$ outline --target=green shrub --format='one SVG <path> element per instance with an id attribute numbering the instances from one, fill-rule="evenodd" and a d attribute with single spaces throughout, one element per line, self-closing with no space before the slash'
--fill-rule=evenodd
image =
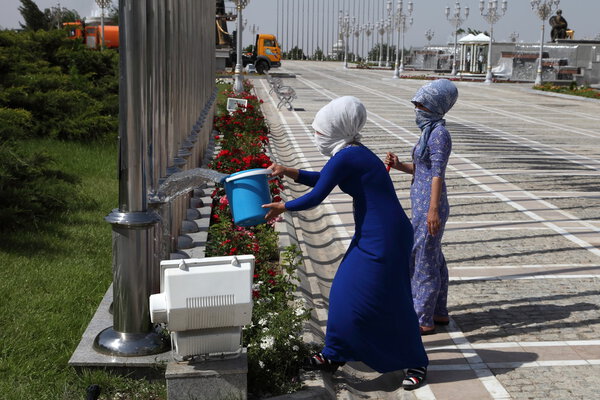
<path id="1" fill-rule="evenodd" d="M 281 265 L 257 269 L 254 277 L 253 294 L 254 302 L 252 324 L 244 328 L 244 344 L 248 350 L 248 382 L 249 390 L 254 396 L 275 395 L 291 393 L 300 389 L 299 371 L 303 359 L 309 355 L 309 347 L 303 342 L 301 334 L 304 324 L 310 317 L 310 311 L 305 308 L 302 302 L 294 297 L 298 287 L 295 271 L 300 262 L 301 252 L 293 245 L 283 251 Z"/>
<path id="2" fill-rule="evenodd" d="M 50 32 L 0 32 L 0 95 L 0 107 L 23 109 L 31 113 L 31 133 L 36 136 L 85 141 L 103 139 L 114 139 L 118 133 L 118 53 L 114 51 L 105 51 L 101 52 L 88 49 L 80 43 L 67 39 L 63 31 L 58 30 Z"/>
<path id="3" fill-rule="evenodd" d="M 590 87 L 584 86 L 577 86 L 575 82 L 570 83 L 568 86 L 556 85 L 555 84 L 546 82 L 541 85 L 537 85 L 533 87 L 533 89 L 564 94 L 591 98 L 600 99 L 600 91 L 596 89 Z"/>
<path id="4" fill-rule="evenodd" d="M 28 136 L 31 125 L 32 117 L 30 112 L 22 109 L 12 109 L 0 107 L 0 143 L 26 138 Z"/>
<path id="5" fill-rule="evenodd" d="M 0 230 L 9 230 L 19 228 L 27 228 L 30 223 L 35 225 L 40 221 L 49 219 L 69 209 L 77 199 L 75 184 L 79 181 L 76 177 L 58 170 L 49 156 L 41 152 L 30 154 L 22 147 L 25 142 L 17 142 L 7 141 L 0 144 Z"/>
<path id="6" fill-rule="evenodd" d="M 69 72 L 72 67 L 76 68 L 77 73 L 87 76 L 93 80 L 99 80 L 107 76 L 113 78 L 117 81 L 118 65 L 119 58 L 117 50 L 107 49 L 103 51 L 88 50 L 84 46 L 78 47 L 79 46 L 69 47 L 64 46 L 56 51 L 56 63 L 62 68 L 65 73 Z"/>

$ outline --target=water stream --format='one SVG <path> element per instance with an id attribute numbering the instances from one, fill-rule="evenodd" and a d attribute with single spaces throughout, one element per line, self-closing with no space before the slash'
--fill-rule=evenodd
<path id="1" fill-rule="evenodd" d="M 194 169 L 178 172 L 171 175 L 161 183 L 157 191 L 150 194 L 148 200 L 153 203 L 164 203 L 169 202 L 179 196 L 207 182 L 212 182 L 219 183 L 225 178 L 230 176 L 207 168 L 196 168 Z"/>

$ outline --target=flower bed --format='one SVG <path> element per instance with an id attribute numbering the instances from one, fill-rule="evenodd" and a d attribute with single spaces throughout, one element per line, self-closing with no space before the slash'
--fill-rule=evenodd
<path id="1" fill-rule="evenodd" d="M 256 397 L 289 393 L 299 389 L 301 385 L 299 378 L 301 360 L 308 355 L 308 347 L 302 340 L 302 330 L 304 322 L 309 319 L 310 313 L 295 296 L 297 288 L 294 271 L 299 262 L 299 251 L 292 245 L 279 255 L 278 235 L 273 226 L 275 221 L 253 227 L 239 227 L 234 224 L 225 191 L 222 187 L 217 187 L 212 194 L 213 203 L 206 255 L 215 256 L 242 254 L 253 254 L 256 258 L 253 291 L 254 306 L 251 325 L 244 328 L 243 343 L 248 349 L 248 391 L 250 395 Z M 219 103 L 213 127 L 220 133 L 214 138 L 221 150 L 210 163 L 209 168 L 228 174 L 252 168 L 266 168 L 272 163 L 266 152 L 269 140 L 269 129 L 260 109 L 261 100 L 249 93 L 252 87 L 244 81 L 245 91 L 237 96 L 230 90 L 226 90 L 222 98 L 235 97 L 248 100 L 248 105 L 229 114 L 224 103 Z M 273 201 L 281 201 L 279 194 L 284 185 L 277 179 L 269 182 Z"/>
<path id="2" fill-rule="evenodd" d="M 534 86 L 534 89 L 551 92 L 571 95 L 585 97 L 589 98 L 600 99 L 600 91 L 589 87 L 581 86 L 577 86 L 575 82 L 573 82 L 569 85 L 558 85 L 550 83 L 546 83 L 539 85 Z"/>

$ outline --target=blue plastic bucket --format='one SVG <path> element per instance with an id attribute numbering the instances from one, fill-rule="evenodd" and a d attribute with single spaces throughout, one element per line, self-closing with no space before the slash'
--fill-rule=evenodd
<path id="1" fill-rule="evenodd" d="M 273 172 L 269 169 L 251 169 L 232 174 L 224 179 L 224 183 L 227 196 L 233 216 L 234 223 L 239 226 L 254 226 L 266 222 L 264 217 L 268 211 L 260 206 L 272 202 L 268 182 L 267 175 Z"/>

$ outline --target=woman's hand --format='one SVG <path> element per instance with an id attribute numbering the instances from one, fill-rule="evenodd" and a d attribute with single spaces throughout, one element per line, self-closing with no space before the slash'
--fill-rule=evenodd
<path id="1" fill-rule="evenodd" d="M 265 216 L 265 219 L 268 220 L 275 218 L 281 214 L 286 211 L 285 204 L 284 202 L 273 202 L 275 203 L 271 203 L 262 205 L 262 208 L 268 208 L 270 209 Z"/>
<path id="2" fill-rule="evenodd" d="M 386 156 L 385 163 L 387 165 L 388 165 L 393 168 L 398 169 L 399 164 L 400 164 L 398 157 L 393 153 L 392 152 L 388 152 Z"/>
<path id="3" fill-rule="evenodd" d="M 441 221 L 439 216 L 439 212 L 437 208 L 430 208 L 427 215 L 427 225 L 428 231 L 431 236 L 436 236 L 440 229 Z"/>
<path id="4" fill-rule="evenodd" d="M 284 176 L 287 171 L 287 167 L 274 163 L 267 167 L 272 170 L 271 176 L 274 177 L 280 177 Z"/>

